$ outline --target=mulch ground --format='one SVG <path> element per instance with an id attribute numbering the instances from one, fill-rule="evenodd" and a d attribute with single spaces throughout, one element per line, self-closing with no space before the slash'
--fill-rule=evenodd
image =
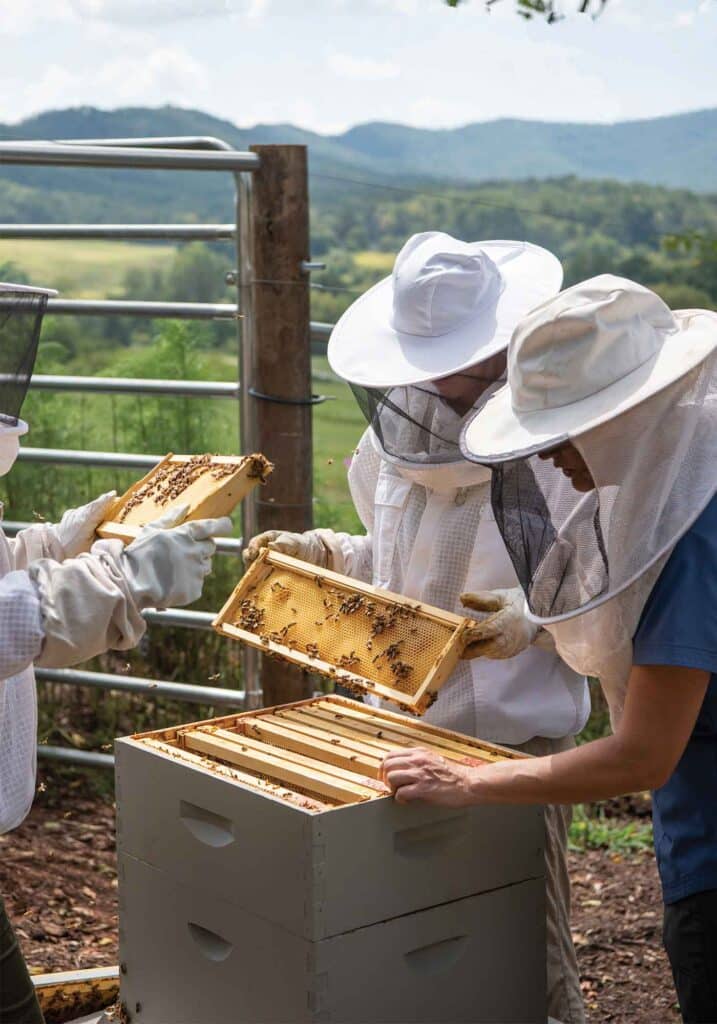
<path id="1" fill-rule="evenodd" d="M 27 821 L 13 833 L 0 837 L 0 887 L 29 964 L 35 973 L 117 964 L 117 888 L 114 843 L 114 812 L 111 803 L 82 791 L 81 784 L 51 779 L 41 792 Z M 661 944 L 661 903 L 655 863 L 651 854 L 623 857 L 599 850 L 571 855 L 573 886 L 573 926 L 589 1023 L 658 1024 L 679 1021 L 669 969 Z"/>

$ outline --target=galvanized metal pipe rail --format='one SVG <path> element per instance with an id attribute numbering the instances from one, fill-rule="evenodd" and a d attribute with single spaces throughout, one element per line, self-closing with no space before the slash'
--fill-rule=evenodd
<path id="1" fill-rule="evenodd" d="M 240 172 L 259 170 L 260 159 L 255 153 L 230 150 L 219 151 L 134 147 L 56 143 L 45 141 L 31 142 L 0 142 L 0 166 L 13 164 L 43 166 L 118 168 L 137 170 L 152 169 Z"/>
<path id="2" fill-rule="evenodd" d="M 114 768 L 115 759 L 112 755 L 91 751 L 86 751 L 77 749 L 43 745 L 39 745 L 37 749 L 38 757 L 45 759 L 91 767 Z"/>
<path id="3" fill-rule="evenodd" d="M 183 609 L 146 609 L 142 614 L 144 619 L 151 624 L 156 624 L 162 626 L 174 626 L 211 631 L 213 622 L 217 613 L 194 611 Z"/>
<path id="4" fill-rule="evenodd" d="M 201 240 L 214 242 L 219 241 L 233 241 L 236 236 L 236 228 L 234 224 L 134 224 L 130 225 L 116 224 L 43 224 L 39 225 L 3 223 L 0 227 L 0 239 L 85 240 L 164 240 L 187 241 Z"/>
<path id="5" fill-rule="evenodd" d="M 237 399 L 240 394 L 240 382 L 173 380 L 145 378 L 117 378 L 62 375 L 32 375 L 30 387 L 35 390 L 50 390 L 55 391 L 109 394 L 141 394 L 163 396 L 218 398 L 228 398 Z"/>
<path id="6" fill-rule="evenodd" d="M 68 139 L 56 140 L 63 144 L 77 146 L 102 146 L 128 148 L 187 149 L 235 151 L 233 146 L 221 139 L 211 136 L 172 136 L 168 137 L 143 137 L 100 139 Z"/>
<path id="7" fill-rule="evenodd" d="M 335 325 L 331 323 L 312 321 L 310 325 L 311 341 L 328 341 Z"/>
<path id="8" fill-rule="evenodd" d="M 240 314 L 237 304 L 225 303 L 201 303 L 161 302 L 122 300 L 89 300 L 49 299 L 47 307 L 48 314 L 57 315 L 86 316 L 129 316 L 149 318 L 170 318 L 198 320 L 207 320 L 222 319 L 236 320 Z"/>
<path id="9" fill-rule="evenodd" d="M 58 449 L 24 447 L 19 450 L 18 459 L 24 462 L 65 464 L 108 467 L 113 468 L 128 468 L 149 470 L 154 467 L 165 456 L 127 453 Z"/>
<path id="10" fill-rule="evenodd" d="M 243 550 L 243 539 L 222 537 L 215 540 L 217 553 L 230 555 L 239 556 Z M 38 524 L 26 521 L 8 521 L 2 520 L 2 527 L 3 531 L 7 536 L 14 537 L 22 530 L 27 529 Z"/>
<path id="11" fill-rule="evenodd" d="M 73 669 L 38 669 L 34 672 L 39 681 L 63 684 L 87 686 L 105 690 L 111 690 L 172 699 L 185 702 L 236 707 L 242 706 L 245 698 L 244 691 L 217 687 L 147 679 L 142 677 L 124 676 L 108 673 L 84 671 Z"/>

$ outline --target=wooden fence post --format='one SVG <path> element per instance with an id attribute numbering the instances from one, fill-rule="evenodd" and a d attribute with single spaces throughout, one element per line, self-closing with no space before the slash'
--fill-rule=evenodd
<path id="1" fill-rule="evenodd" d="M 309 279 L 301 264 L 310 257 L 307 149 L 298 145 L 259 145 L 250 147 L 261 159 L 260 169 L 252 177 L 244 205 L 242 231 L 243 250 L 240 280 L 244 307 L 253 318 L 242 358 L 242 419 L 244 448 L 263 452 L 276 466 L 267 485 L 254 492 L 253 503 L 245 512 L 245 542 L 254 533 L 275 529 L 300 532 L 313 528 L 313 466 L 311 384 Z M 275 660 L 262 658 L 261 677 L 265 707 L 311 696 L 310 679 L 299 669 Z"/>

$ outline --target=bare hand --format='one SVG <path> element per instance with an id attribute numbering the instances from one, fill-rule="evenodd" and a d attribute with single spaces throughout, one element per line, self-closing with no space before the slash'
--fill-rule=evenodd
<path id="1" fill-rule="evenodd" d="M 431 751 L 420 748 L 404 748 L 388 753 L 382 764 L 381 777 L 391 789 L 397 803 L 406 803 L 418 800 L 441 806 L 456 807 L 468 806 L 475 802 L 472 792 L 474 774 L 480 765 L 467 757 L 465 765 L 455 761 L 445 759 Z"/>

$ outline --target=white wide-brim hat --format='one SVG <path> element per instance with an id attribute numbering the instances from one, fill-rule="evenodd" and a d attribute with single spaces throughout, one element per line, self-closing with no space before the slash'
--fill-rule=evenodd
<path id="1" fill-rule="evenodd" d="M 461 438 L 461 453 L 472 461 L 488 465 L 514 460 L 550 450 L 582 435 L 649 399 L 692 371 L 717 350 L 717 312 L 698 309 L 671 311 L 656 294 L 629 280 L 606 274 L 571 287 L 533 312 L 518 324 L 508 350 L 508 383 L 494 394 L 467 424 Z"/>
<path id="2" fill-rule="evenodd" d="M 560 291 L 563 273 L 559 260 L 551 252 L 525 241 L 494 240 L 465 243 L 441 232 L 427 232 L 410 237 L 399 254 L 392 274 L 371 288 L 347 309 L 333 329 L 328 346 L 328 360 L 334 372 L 355 385 L 380 388 L 424 383 L 460 372 L 506 349 L 515 325 L 528 311 Z"/>

